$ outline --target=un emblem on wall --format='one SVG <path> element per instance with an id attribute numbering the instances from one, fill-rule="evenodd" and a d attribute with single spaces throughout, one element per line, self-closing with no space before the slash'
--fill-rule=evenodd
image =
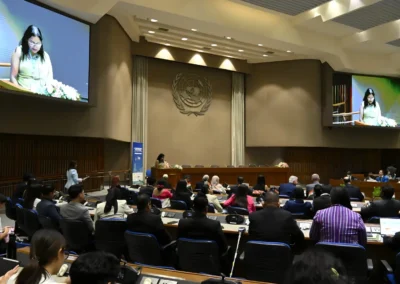
<path id="1" fill-rule="evenodd" d="M 173 82 L 172 89 L 173 98 L 177 108 L 179 109 L 181 113 L 189 115 L 193 114 L 197 116 L 205 114 L 211 104 L 212 98 L 212 88 L 210 82 L 206 79 L 194 74 L 189 74 L 185 75 L 182 73 L 178 73 Z"/>

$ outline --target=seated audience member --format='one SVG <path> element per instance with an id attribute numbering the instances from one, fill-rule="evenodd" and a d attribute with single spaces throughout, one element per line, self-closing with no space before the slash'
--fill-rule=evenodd
<path id="1" fill-rule="evenodd" d="M 257 178 L 257 182 L 255 186 L 254 184 L 253 191 L 264 191 L 264 192 L 270 189 L 268 187 L 266 184 L 265 177 L 263 175 L 259 175 Z"/>
<path id="2" fill-rule="evenodd" d="M 290 197 L 292 197 L 292 196 L 297 184 L 298 184 L 298 178 L 295 176 L 290 176 L 289 181 L 289 183 L 281 184 L 279 188 L 279 195 L 286 195 Z"/>
<path id="3" fill-rule="evenodd" d="M 369 182 L 377 182 L 377 181 L 374 177 L 372 172 L 369 172 L 367 176 L 366 174 L 365 177 L 364 181 Z"/>
<path id="4" fill-rule="evenodd" d="M 267 192 L 264 196 L 265 201 L 263 207 L 265 208 L 249 215 L 249 240 L 276 242 L 282 242 L 288 244 L 295 242 L 297 245 L 301 245 L 304 241 L 304 235 L 298 226 L 291 213 L 280 208 L 279 197 L 278 195 L 272 192 Z"/>
<path id="5" fill-rule="evenodd" d="M 80 255 L 71 265 L 69 272 L 70 276 L 71 284 L 86 284 L 90 283 L 95 284 L 111 284 L 117 283 L 119 272 L 120 274 L 120 261 L 112 254 L 101 251 L 94 251 L 96 252 L 91 252 Z"/>
<path id="6" fill-rule="evenodd" d="M 230 206 L 239 207 L 247 209 L 249 213 L 255 212 L 256 210 L 253 198 L 252 197 L 248 195 L 248 188 L 247 186 L 242 184 L 238 188 L 238 189 L 237 193 L 232 195 L 229 199 L 225 201 L 223 205 L 226 207 L 226 206 Z"/>
<path id="7" fill-rule="evenodd" d="M 387 176 L 389 180 L 393 180 L 396 179 L 396 175 L 397 169 L 395 167 L 391 166 L 387 167 Z"/>
<path id="8" fill-rule="evenodd" d="M 18 284 L 27 283 L 31 284 L 35 283 L 46 284 L 50 284 L 57 283 L 50 277 L 57 274 L 64 262 L 65 258 L 65 252 L 66 242 L 63 236 L 58 231 L 42 229 L 36 232 L 32 237 L 30 249 L 30 261 L 29 265 L 25 266 L 18 275 L 15 275 L 6 283 L 11 284 Z"/>
<path id="9" fill-rule="evenodd" d="M 147 180 L 147 185 L 140 188 L 139 193 L 140 194 L 146 194 L 150 197 L 152 197 L 155 188 L 155 184 L 156 180 L 152 177 L 148 177 Z"/>
<path id="10" fill-rule="evenodd" d="M 94 218 L 94 223 L 99 219 L 122 218 L 126 218 L 127 215 L 133 213 L 133 209 L 128 206 L 126 200 L 122 200 L 120 190 L 117 186 L 110 188 L 106 197 L 106 201 L 101 203 L 97 205 Z"/>
<path id="11" fill-rule="evenodd" d="M 220 180 L 218 176 L 214 175 L 212 178 L 211 183 L 211 188 L 213 192 L 219 193 L 226 194 L 226 189 L 219 183 L 219 179 Z"/>
<path id="12" fill-rule="evenodd" d="M 336 258 L 331 254 L 322 250 L 314 248 L 311 248 L 296 258 L 286 275 L 284 283 L 287 284 L 343 284 L 348 283 L 346 269 L 340 259 Z"/>
<path id="13" fill-rule="evenodd" d="M 372 217 L 398 217 L 400 209 L 400 201 L 393 199 L 392 198 L 394 194 L 394 188 L 390 186 L 383 186 L 381 192 L 381 196 L 382 200 L 373 201 L 366 207 L 361 208 L 361 215 L 365 220 Z"/>
<path id="14" fill-rule="evenodd" d="M 3 231 L 4 232 L 0 233 L 0 242 L 7 237 L 9 233 L 10 227 L 6 226 L 3 227 Z M 6 207 L 5 206 L 7 199 L 3 194 L 0 194 L 0 210 L 2 210 Z M 0 253 L 2 253 L 1 248 L 1 243 L 0 246 Z M 0 220 L 0 224 L 2 224 L 1 221 L 1 217 Z"/>
<path id="15" fill-rule="evenodd" d="M 178 183 L 174 194 L 173 197 L 174 200 L 180 200 L 185 202 L 187 206 L 187 209 L 191 209 L 193 204 L 191 198 L 192 194 L 187 187 L 187 183 L 186 180 L 180 180 Z"/>
<path id="16" fill-rule="evenodd" d="M 320 178 L 318 174 L 314 173 L 313 175 L 312 173 L 311 179 L 312 183 L 311 184 L 307 184 L 306 187 L 307 196 L 313 193 L 313 190 L 316 185 L 321 185 L 320 180 Z"/>
<path id="17" fill-rule="evenodd" d="M 41 198 L 43 185 L 39 183 L 34 183 L 29 186 L 25 192 L 24 201 L 22 205 L 23 205 L 23 208 L 36 210 L 37 203 L 38 204 L 41 200 Z"/>
<path id="18" fill-rule="evenodd" d="M 171 189 L 173 191 L 174 189 L 170 183 L 168 181 L 169 177 L 168 174 L 164 174 L 162 178 L 162 180 L 164 180 L 166 184 L 166 188 Z"/>
<path id="19" fill-rule="evenodd" d="M 316 185 L 314 188 L 314 193 L 313 204 L 312 210 L 314 214 L 318 211 L 324 209 L 329 208 L 331 205 L 330 189 L 326 187 L 324 187 L 320 185 Z"/>
<path id="20" fill-rule="evenodd" d="M 345 187 L 344 187 L 348 192 L 350 198 L 356 198 L 360 201 L 363 201 L 364 199 L 364 197 L 360 190 L 360 188 L 352 185 L 350 179 L 346 177 L 347 178 L 344 178 Z"/>
<path id="21" fill-rule="evenodd" d="M 36 209 L 38 215 L 44 216 L 50 218 L 53 224 L 58 228 L 59 228 L 59 222 L 62 217 L 60 213 L 60 207 L 56 206 L 56 202 L 52 200 L 54 199 L 55 188 L 51 185 L 47 185 L 42 188 L 42 197 L 41 201 L 37 204 Z"/>
<path id="22" fill-rule="evenodd" d="M 243 182 L 244 184 L 244 178 L 240 176 L 237 179 L 237 185 L 235 185 L 231 187 L 230 188 L 230 192 L 228 193 L 232 194 L 236 194 L 238 190 L 238 188 Z"/>
<path id="23" fill-rule="evenodd" d="M 204 184 L 201 190 L 201 193 L 205 195 L 207 198 L 209 203 L 212 204 L 217 212 L 222 213 L 223 211 L 223 209 L 216 195 L 213 195 L 213 190 L 206 184 Z"/>
<path id="24" fill-rule="evenodd" d="M 310 231 L 310 239 L 319 242 L 329 242 L 352 243 L 356 243 L 365 246 L 367 241 L 366 234 L 366 229 L 363 220 L 359 214 L 346 207 L 347 204 L 350 203 L 348 193 L 346 188 L 336 187 L 331 190 L 331 198 L 332 206 L 326 209 L 318 211 L 315 216 Z"/>
<path id="25" fill-rule="evenodd" d="M 87 226 L 90 232 L 94 232 L 94 225 L 89 212 L 88 208 L 83 205 L 85 201 L 85 197 L 84 192 L 82 185 L 72 185 L 68 190 L 69 196 L 71 200 L 67 205 L 63 205 L 60 209 L 61 215 L 64 219 L 74 220 L 78 220 L 84 222 Z"/>
<path id="26" fill-rule="evenodd" d="M 191 182 L 191 178 L 190 175 L 185 175 L 184 178 L 185 182 L 186 180 L 187 185 L 186 185 L 188 190 L 191 192 L 192 192 Z"/>
<path id="27" fill-rule="evenodd" d="M 171 238 L 164 226 L 160 216 L 154 214 L 150 212 L 151 206 L 151 202 L 149 197 L 145 194 L 138 195 L 137 206 L 138 212 L 128 215 L 127 220 L 127 230 L 135 232 L 145 233 L 154 235 L 158 241 L 161 246 L 165 246 L 171 242 Z"/>
<path id="28" fill-rule="evenodd" d="M 34 177 L 33 175 L 29 173 L 25 173 L 23 176 L 23 182 L 17 185 L 15 190 L 14 191 L 12 196 L 12 200 L 14 204 L 18 203 L 18 199 L 21 198 L 21 200 L 24 196 L 24 193 L 28 187 L 31 180 L 35 178 Z"/>
<path id="29" fill-rule="evenodd" d="M 0 284 L 7 284 L 11 277 L 16 274 L 19 270 L 19 265 L 16 265 L 14 268 L 8 271 L 2 276 L 0 278 Z"/>
<path id="30" fill-rule="evenodd" d="M 312 204 L 309 202 L 305 202 L 304 199 L 304 192 L 303 188 L 299 187 L 296 187 L 293 193 L 294 200 L 288 200 L 283 207 L 283 209 L 288 211 L 292 213 L 301 213 L 307 216 L 311 216 L 311 212 Z"/>
<path id="31" fill-rule="evenodd" d="M 167 187 L 167 183 L 163 180 L 159 180 L 156 187 L 153 191 L 152 197 L 160 199 L 162 204 L 162 208 L 167 208 L 171 206 L 170 200 L 173 196 L 170 189 L 168 188 Z"/>
<path id="32" fill-rule="evenodd" d="M 212 240 L 216 242 L 219 248 L 220 254 L 222 254 L 226 252 L 228 248 L 227 242 L 221 226 L 220 222 L 216 220 L 212 220 L 207 218 L 208 205 L 208 201 L 206 197 L 201 195 L 202 196 L 197 196 L 194 200 L 194 212 L 192 218 L 181 219 L 179 223 L 178 228 L 177 238 L 188 238 L 204 240 Z"/>
<path id="33" fill-rule="evenodd" d="M 357 178 L 353 177 L 351 171 L 347 171 L 347 174 L 345 178 L 347 177 L 350 181 L 357 180 Z"/>
<path id="34" fill-rule="evenodd" d="M 202 181 L 196 183 L 195 189 L 197 190 L 201 190 L 205 184 L 210 185 L 209 182 L 209 175 L 204 175 L 202 179 Z"/>
<path id="35" fill-rule="evenodd" d="M 382 182 L 384 183 L 389 181 L 389 179 L 387 175 L 384 175 L 384 171 L 383 170 L 379 170 L 379 173 L 377 178 L 376 179 L 377 182 Z"/>

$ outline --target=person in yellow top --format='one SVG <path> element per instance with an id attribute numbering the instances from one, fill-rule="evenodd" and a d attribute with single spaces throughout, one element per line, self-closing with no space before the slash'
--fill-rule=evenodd
<path id="1" fill-rule="evenodd" d="M 170 168 L 169 162 L 165 161 L 165 155 L 162 153 L 160 153 L 157 158 L 155 164 L 155 168 L 162 169 L 166 169 Z"/>
<path id="2" fill-rule="evenodd" d="M 53 80 L 53 71 L 50 57 L 47 52 L 44 51 L 43 38 L 41 31 L 38 27 L 31 25 L 26 29 L 19 46 L 15 50 L 11 59 L 11 68 L 10 81 L 15 84 L 20 86 L 32 92 L 40 94 L 46 94 L 46 85 Z"/>

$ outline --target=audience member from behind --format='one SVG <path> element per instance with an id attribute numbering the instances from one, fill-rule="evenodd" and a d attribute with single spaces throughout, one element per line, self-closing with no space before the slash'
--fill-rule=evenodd
<path id="1" fill-rule="evenodd" d="M 24 208 L 28 209 L 32 209 L 36 210 L 37 203 L 38 204 L 41 200 L 42 191 L 43 185 L 41 184 L 36 182 L 36 183 L 30 185 L 26 191 L 25 192 L 24 200 L 23 204 L 22 204 Z"/>
<path id="2" fill-rule="evenodd" d="M 117 283 L 119 272 L 120 274 L 120 261 L 113 255 L 109 253 L 102 251 L 96 251 L 94 252 L 86 253 L 81 255 L 73 262 L 69 271 L 70 274 L 71 284 L 112 284 Z"/>
<path id="3" fill-rule="evenodd" d="M 348 283 L 346 270 L 342 262 L 331 254 L 319 249 L 313 248 L 304 252 L 304 253 L 297 257 L 286 275 L 284 284 L 346 284 Z"/>
<path id="4" fill-rule="evenodd" d="M 209 174 L 208 176 L 207 174 L 203 176 L 202 181 L 196 183 L 195 189 L 197 190 L 201 190 L 203 186 L 204 185 L 206 184 L 210 186 L 209 179 Z"/>
<path id="5" fill-rule="evenodd" d="M 208 200 L 209 204 L 213 204 L 214 207 L 217 212 L 222 213 L 223 211 L 223 209 L 217 197 L 218 196 L 213 195 L 213 190 L 206 184 L 204 184 L 201 190 L 201 194 L 203 194 Z"/>
<path id="6" fill-rule="evenodd" d="M 237 179 L 237 185 L 235 185 L 231 187 L 230 188 L 230 192 L 228 193 L 232 194 L 236 194 L 238 190 L 238 187 L 244 183 L 244 178 L 240 176 Z"/>
<path id="7" fill-rule="evenodd" d="M 214 192 L 219 193 L 226 194 L 226 190 L 219 182 L 220 180 L 218 176 L 214 175 L 212 178 L 211 183 L 211 188 L 213 191 Z"/>
<path id="8" fill-rule="evenodd" d="M 173 196 L 170 189 L 168 188 L 167 187 L 167 182 L 164 180 L 159 180 L 156 187 L 153 191 L 152 197 L 160 199 L 162 204 L 162 208 L 167 208 L 171 206 L 170 200 Z"/>
<path id="9" fill-rule="evenodd" d="M 138 212 L 128 215 L 127 222 L 127 230 L 135 232 L 139 232 L 143 233 L 152 234 L 156 237 L 158 241 L 161 246 L 165 246 L 171 242 L 171 238 L 164 226 L 160 216 L 154 214 L 150 212 L 151 206 L 150 198 L 146 194 L 142 194 L 138 196 L 137 205 Z"/>
<path id="10" fill-rule="evenodd" d="M 288 200 L 283 207 L 283 209 L 288 211 L 292 213 L 298 213 L 306 215 L 304 216 L 309 216 L 311 215 L 311 211 L 312 205 L 310 202 L 304 202 L 304 197 L 305 199 L 303 187 L 297 186 L 296 187 L 293 193 L 294 200 Z"/>
<path id="11" fill-rule="evenodd" d="M 94 218 L 95 223 L 98 219 L 121 218 L 126 218 L 127 215 L 133 213 L 133 209 L 128 206 L 126 200 L 121 199 L 121 190 L 117 187 L 110 188 L 106 197 L 106 201 L 101 203 L 97 205 Z"/>
<path id="12" fill-rule="evenodd" d="M 366 220 L 372 217 L 398 217 L 400 209 L 400 201 L 396 200 L 397 199 L 392 199 L 394 194 L 394 188 L 390 186 L 383 186 L 381 192 L 381 196 L 382 200 L 373 201 L 366 207 L 361 208 L 361 216 Z"/>
<path id="13" fill-rule="evenodd" d="M 396 175 L 397 169 L 395 167 L 391 166 L 387 167 L 387 176 L 389 180 L 393 180 L 396 179 Z"/>
<path id="14" fill-rule="evenodd" d="M 351 180 L 347 177 L 344 178 L 345 187 L 344 187 L 348 192 L 350 198 L 354 198 L 360 200 L 358 201 L 363 201 L 364 199 L 364 197 L 360 190 L 360 188 L 352 185 L 351 182 Z"/>
<path id="15" fill-rule="evenodd" d="M 173 198 L 175 200 L 180 200 L 185 202 L 187 206 L 187 209 L 191 209 L 193 204 L 191 198 L 192 194 L 188 189 L 186 180 L 180 180 L 177 185 Z"/>
<path id="16" fill-rule="evenodd" d="M 65 255 L 64 253 L 66 245 L 64 237 L 58 232 L 54 230 L 45 230 L 43 229 L 36 232 L 32 237 L 30 249 L 30 261 L 29 265 L 25 266 L 17 276 L 13 276 L 8 282 L 8 284 L 16 283 L 17 284 L 43 284 L 58 283 L 51 279 L 51 276 L 57 274 L 65 260 Z"/>
<path id="17" fill-rule="evenodd" d="M 15 190 L 14 191 L 12 196 L 12 200 L 14 204 L 18 203 L 18 199 L 21 198 L 21 200 L 24 196 L 24 193 L 27 189 L 30 182 L 35 179 L 33 175 L 29 173 L 25 173 L 23 176 L 23 182 L 17 185 Z"/>
<path id="18" fill-rule="evenodd" d="M 69 196 L 71 200 L 67 205 L 62 206 L 60 210 L 61 214 L 64 219 L 74 220 L 78 220 L 84 222 L 87 226 L 90 232 L 94 231 L 93 221 L 92 220 L 88 208 L 83 205 L 85 201 L 85 197 L 83 187 L 80 185 L 73 185 L 68 189 Z"/>
<path id="19" fill-rule="evenodd" d="M 312 210 L 314 214 L 318 211 L 330 207 L 331 205 L 330 188 L 328 187 L 324 187 L 320 185 L 316 185 L 314 188 L 314 193 L 313 206 Z"/>
<path id="20" fill-rule="evenodd" d="M 318 174 L 314 173 L 313 175 L 312 173 L 311 179 L 312 183 L 311 184 L 307 184 L 306 187 L 307 196 L 313 193 L 313 190 L 316 185 L 320 185 L 320 178 Z"/>
<path id="21" fill-rule="evenodd" d="M 149 196 L 150 197 L 152 197 L 155 187 L 155 184 L 156 180 L 152 177 L 148 177 L 147 180 L 147 185 L 143 187 L 140 188 L 139 194 L 145 194 Z"/>
<path id="22" fill-rule="evenodd" d="M 232 195 L 229 199 L 225 201 L 223 205 L 225 206 L 229 206 L 240 207 L 248 210 L 249 213 L 255 212 L 256 210 L 253 198 L 252 197 L 248 195 L 248 186 L 243 184 L 238 187 L 238 189 L 237 193 Z"/>
<path id="23" fill-rule="evenodd" d="M 363 220 L 359 214 L 346 207 L 350 202 L 347 190 L 341 187 L 336 187 L 331 190 L 331 198 L 332 206 L 326 209 L 318 211 L 315 216 L 310 231 L 310 239 L 319 242 L 356 243 L 365 246 L 367 241 L 366 230 Z"/>
<path id="24" fill-rule="evenodd" d="M 1 254 L 3 252 L 1 246 L 2 248 L 2 243 L 1 241 L 6 238 L 9 234 L 10 228 L 12 227 L 5 226 L 3 227 L 3 231 L 4 232 L 0 233 L 0 250 Z M 2 194 L 0 194 L 0 210 L 5 208 L 5 205 L 7 201 L 7 197 Z M 1 217 L 0 219 L 0 224 L 1 222 Z"/>
<path id="25" fill-rule="evenodd" d="M 208 205 L 208 201 L 206 197 L 201 194 L 194 199 L 194 211 L 192 218 L 181 219 L 178 226 L 178 234 L 177 238 L 188 238 L 204 240 L 214 240 L 217 244 L 221 255 L 227 251 L 228 247 L 226 239 L 221 226 L 220 222 L 216 220 L 212 220 L 207 218 Z"/>
<path id="26" fill-rule="evenodd" d="M 282 242 L 290 245 L 294 242 L 297 246 L 302 246 L 304 239 L 304 235 L 296 223 L 290 212 L 287 211 L 280 208 L 279 197 L 277 194 L 270 191 L 270 192 L 265 193 L 264 197 L 265 201 L 263 210 L 260 210 L 249 215 L 249 239 L 252 240 L 274 242 Z"/>
<path id="27" fill-rule="evenodd" d="M 56 202 L 54 200 L 53 202 L 55 190 L 54 186 L 50 185 L 45 185 L 42 189 L 42 197 L 41 201 L 37 204 L 36 209 L 38 215 L 44 216 L 50 218 L 52 222 L 56 228 L 59 228 L 59 222 L 62 217 L 60 213 L 60 207 L 56 206 Z"/>
<path id="28" fill-rule="evenodd" d="M 347 173 L 345 177 L 346 178 L 347 177 L 350 181 L 357 180 L 357 178 L 353 177 L 351 171 L 347 171 Z"/>
<path id="29" fill-rule="evenodd" d="M 289 182 L 284 184 L 281 184 L 279 188 L 279 195 L 285 195 L 291 198 L 298 182 L 298 177 L 294 176 L 290 176 L 289 178 Z"/>
<path id="30" fill-rule="evenodd" d="M 264 191 L 264 192 L 270 189 L 268 187 L 266 184 L 266 181 L 264 175 L 258 175 L 257 179 L 257 183 L 254 185 L 253 190 L 253 191 L 257 190 L 258 191 Z"/>
<path id="31" fill-rule="evenodd" d="M 384 171 L 383 170 L 379 170 L 378 177 L 376 179 L 377 182 L 382 182 L 384 183 L 389 181 L 389 179 L 387 175 L 384 175 Z"/>

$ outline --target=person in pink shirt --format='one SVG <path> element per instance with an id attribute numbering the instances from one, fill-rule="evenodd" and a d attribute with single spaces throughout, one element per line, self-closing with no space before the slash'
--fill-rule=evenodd
<path id="1" fill-rule="evenodd" d="M 160 199 L 162 204 L 162 208 L 165 208 L 170 207 L 170 199 L 173 196 L 170 189 L 166 188 L 167 184 L 165 180 L 159 180 L 155 189 L 154 189 L 152 197 Z"/>
<path id="2" fill-rule="evenodd" d="M 256 211 L 256 210 L 253 198 L 251 196 L 247 195 L 248 190 L 248 186 L 241 184 L 238 188 L 237 194 L 233 194 L 229 199 L 225 201 L 223 205 L 226 206 L 231 206 L 244 208 L 248 210 L 249 214 Z"/>

